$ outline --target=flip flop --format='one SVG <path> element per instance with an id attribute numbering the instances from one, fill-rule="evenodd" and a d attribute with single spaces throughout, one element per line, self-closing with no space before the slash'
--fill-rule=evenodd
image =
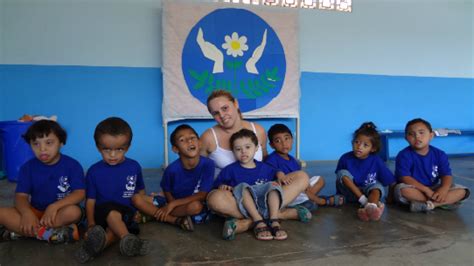
<path id="1" fill-rule="evenodd" d="M 235 232 L 237 227 L 235 218 L 227 218 L 224 224 L 223 229 L 222 235 L 224 240 L 234 240 L 235 238 Z"/>

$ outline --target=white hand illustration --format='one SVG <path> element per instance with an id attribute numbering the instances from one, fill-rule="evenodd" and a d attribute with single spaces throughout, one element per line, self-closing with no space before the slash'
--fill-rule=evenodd
<path id="1" fill-rule="evenodd" d="M 224 60 L 223 53 L 213 44 L 204 40 L 203 36 L 203 32 L 201 28 L 199 28 L 196 40 L 201 49 L 202 52 L 205 57 L 213 61 L 214 61 L 213 71 L 214 75 L 216 73 L 220 73 L 224 72 L 224 69 L 223 64 Z"/>
<path id="2" fill-rule="evenodd" d="M 259 73 L 256 67 L 256 63 L 258 62 L 262 55 L 266 44 L 266 40 L 267 30 L 265 29 L 262 40 L 261 44 L 256 48 L 255 49 L 251 57 L 246 63 L 246 66 L 245 64 L 248 73 L 256 74 L 260 74 Z"/>

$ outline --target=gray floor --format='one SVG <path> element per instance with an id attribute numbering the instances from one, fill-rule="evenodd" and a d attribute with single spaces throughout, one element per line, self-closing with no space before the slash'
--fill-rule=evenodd
<path id="1" fill-rule="evenodd" d="M 155 223 L 149 223 L 142 226 L 142 237 L 151 240 L 152 250 L 148 256 L 136 258 L 127 258 L 120 256 L 117 245 L 111 247 L 89 264 L 94 265 L 123 265 L 131 263 L 135 265 L 188 264 L 224 264 L 239 265 L 243 264 L 310 265 L 449 265 L 474 265 L 474 209 L 472 196 L 456 211 L 437 210 L 429 214 L 419 213 L 413 214 L 398 206 L 389 206 L 380 222 L 361 222 L 356 218 L 356 205 L 347 205 L 341 208 L 321 208 L 314 213 L 313 219 L 308 225 L 295 221 L 287 221 L 282 224 L 288 232 L 289 239 L 281 242 L 275 241 L 263 242 L 255 240 L 251 233 L 240 234 L 235 241 L 224 241 L 220 239 L 223 219 L 214 219 L 208 224 L 196 226 L 195 232 L 189 233 L 170 225 Z M 20 240 L 0 243 L 0 265 L 51 265 L 76 264 L 71 255 L 79 247 L 79 243 L 53 246 L 34 240 Z M 474 157 L 450 159 L 456 182 L 474 189 Z M 336 162 L 318 162 L 308 162 L 306 171 L 313 175 L 317 174 L 325 176 L 327 183 L 323 193 L 331 195 L 334 191 L 334 170 Z M 3 179 L 0 183 L 0 206 L 12 205 L 14 185 Z M 148 191 L 158 190 L 160 170 L 145 170 L 145 174 Z M 389 166 L 393 169 L 392 161 Z"/>

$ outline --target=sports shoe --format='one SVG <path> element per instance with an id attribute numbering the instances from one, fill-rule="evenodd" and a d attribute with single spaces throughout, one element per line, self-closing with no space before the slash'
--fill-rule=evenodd
<path id="1" fill-rule="evenodd" d="M 104 229 L 100 226 L 96 225 L 88 230 L 87 237 L 84 241 L 82 245 L 79 249 L 75 254 L 76 259 L 81 263 L 85 263 L 93 259 L 93 258 L 104 250 L 106 241 L 106 233 Z"/>
<path id="2" fill-rule="evenodd" d="M 426 212 L 430 211 L 434 209 L 433 203 L 431 201 L 423 202 L 416 201 L 412 201 L 410 204 L 410 211 L 413 212 Z"/>
<path id="3" fill-rule="evenodd" d="M 140 255 L 141 256 L 148 254 L 149 250 L 149 242 L 141 239 L 137 236 L 133 234 L 129 234 L 120 240 L 120 253 L 125 256 L 131 257 Z"/>
<path id="4" fill-rule="evenodd" d="M 53 244 L 68 243 L 73 242 L 79 240 L 79 232 L 78 228 L 76 224 L 72 224 L 68 226 L 64 226 L 57 228 L 53 229 L 53 230 L 52 234 L 48 240 L 48 242 Z"/>

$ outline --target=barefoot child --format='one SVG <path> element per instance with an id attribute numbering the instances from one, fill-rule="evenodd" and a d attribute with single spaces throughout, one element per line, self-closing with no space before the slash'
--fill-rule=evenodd
<path id="1" fill-rule="evenodd" d="M 352 143 L 352 151 L 342 155 L 338 162 L 336 172 L 337 177 L 336 184 L 337 191 L 345 196 L 351 202 L 359 202 L 361 206 L 358 210 L 358 217 L 363 221 L 378 221 L 382 216 L 385 206 L 383 202 L 385 197 L 385 191 L 384 186 L 395 185 L 395 179 L 393 175 L 378 155 L 376 154 L 379 150 L 381 145 L 380 138 L 375 126 L 371 121 L 363 124 L 354 133 Z"/>

